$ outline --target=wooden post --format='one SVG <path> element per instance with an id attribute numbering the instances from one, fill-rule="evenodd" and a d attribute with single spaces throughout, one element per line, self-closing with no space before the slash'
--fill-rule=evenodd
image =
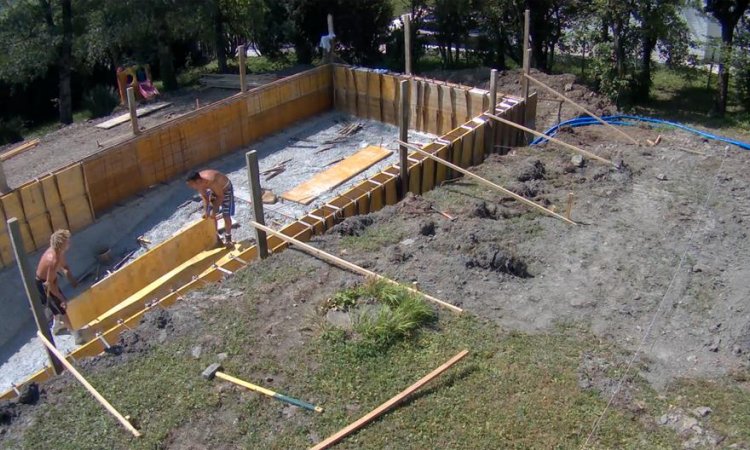
<path id="1" fill-rule="evenodd" d="M 616 167 L 613 162 L 597 155 L 570 144 L 564 142 L 557 139 L 523 126 L 514 122 L 507 120 L 495 115 L 488 114 L 489 117 L 507 125 L 514 127 L 531 134 L 545 139 L 569 149 L 575 152 L 609 165 Z"/>
<path id="2" fill-rule="evenodd" d="M 262 199 L 262 190 L 260 184 L 260 174 L 256 150 L 252 150 L 246 153 L 246 158 L 248 170 L 248 177 L 254 211 L 254 218 L 256 222 L 265 225 L 264 214 Z M 258 248 L 258 252 L 259 258 L 264 259 L 268 257 L 268 246 L 266 232 L 255 226 L 256 236 L 256 244 Z"/>
<path id="3" fill-rule="evenodd" d="M 7 220 L 7 227 L 12 246 L 19 271 L 30 307 L 39 333 L 43 335 L 54 347 L 54 340 L 48 326 L 44 311 L 26 255 L 19 224 L 16 217 Z M 55 374 L 60 374 L 63 370 L 61 363 L 57 360 L 52 352 L 48 350 L 47 352 L 50 360 L 50 364 Z"/>
<path id="4" fill-rule="evenodd" d="M 7 183 L 7 181 L 5 173 L 2 162 L 0 162 L 0 194 L 5 194 L 11 191 Z"/>
<path id="5" fill-rule="evenodd" d="M 402 18 L 404 25 L 404 38 L 405 60 L 405 75 L 412 75 L 412 53 L 411 30 L 411 14 L 404 14 Z"/>
<path id="6" fill-rule="evenodd" d="M 141 433 L 106 400 L 75 368 L 55 347 L 41 332 L 37 333 L 42 342 L 49 352 L 52 352 L 57 360 L 65 366 L 68 370 L 99 403 L 111 414 L 129 431 L 136 437 L 140 437 Z"/>
<path id="7" fill-rule="evenodd" d="M 343 439 L 350 434 L 366 425 L 392 408 L 402 401 L 408 396 L 447 370 L 463 358 L 468 354 L 468 350 L 463 350 L 448 361 L 400 393 L 381 405 L 377 408 L 340 431 L 314 446 L 311 450 L 322 450 L 330 447 Z"/>
<path id="8" fill-rule="evenodd" d="M 452 310 L 458 313 L 463 313 L 462 309 L 458 307 L 431 296 L 415 290 L 411 287 L 400 283 L 349 262 L 298 240 L 253 221 L 251 221 L 251 225 L 279 238 L 288 243 L 296 246 L 314 256 L 335 265 L 362 275 L 368 277 L 380 280 L 399 286 L 408 291 L 419 295 L 432 302 Z"/>
<path id="9" fill-rule="evenodd" d="M 400 93 L 399 124 L 399 139 L 403 142 L 408 142 L 409 110 L 409 81 L 403 80 L 399 83 Z M 399 150 L 399 159 L 401 194 L 404 198 L 409 190 L 408 157 L 408 149 L 405 145 L 400 145 Z"/>
<path id="10" fill-rule="evenodd" d="M 496 114 L 497 96 L 497 70 L 492 68 L 490 76 L 490 99 L 489 112 L 492 114 Z M 494 148 L 496 140 L 496 135 L 497 127 L 493 120 L 488 125 L 488 129 L 485 130 L 485 153 L 494 153 Z"/>
<path id="11" fill-rule="evenodd" d="M 140 131 L 137 114 L 137 105 L 135 99 L 134 87 L 127 87 L 127 94 L 128 104 L 133 133 L 135 135 L 139 135 Z"/>
<path id="12" fill-rule="evenodd" d="M 525 198 L 501 186 L 491 182 L 475 174 L 452 163 L 430 153 L 426 152 L 420 148 L 411 144 L 405 144 L 416 152 L 450 168 L 455 171 L 463 174 L 478 181 L 483 184 L 498 190 L 522 203 L 537 209 L 542 212 L 572 225 L 577 225 L 576 223 L 558 214 L 543 206 Z"/>
<path id="13" fill-rule="evenodd" d="M 335 38 L 334 25 L 333 18 L 332 14 L 327 14 L 327 21 L 328 35 L 331 36 L 330 46 L 330 50 L 328 55 L 328 59 L 329 63 L 333 63 L 334 59 L 335 43 Z"/>
<path id="14" fill-rule="evenodd" d="M 245 45 L 241 45 L 238 47 L 240 82 L 241 93 L 245 93 L 247 91 L 246 72 L 246 49 Z"/>
<path id="15" fill-rule="evenodd" d="M 567 219 L 572 220 L 571 217 L 572 210 L 574 197 L 574 193 L 570 192 L 568 195 L 567 202 L 566 213 L 565 215 Z"/>
<path id="16" fill-rule="evenodd" d="M 530 74 L 530 64 L 531 54 L 529 46 L 530 24 L 530 10 L 526 8 L 524 16 L 523 52 L 523 74 L 526 75 Z M 528 81 L 525 76 L 522 75 L 521 83 L 522 91 L 522 96 L 526 102 L 529 94 L 529 86 Z"/>

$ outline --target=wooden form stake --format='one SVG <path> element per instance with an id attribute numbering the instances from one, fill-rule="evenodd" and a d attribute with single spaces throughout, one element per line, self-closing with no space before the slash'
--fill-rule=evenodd
<path id="1" fill-rule="evenodd" d="M 404 38 L 405 60 L 405 75 L 412 75 L 412 55 L 411 32 L 411 14 L 403 14 L 402 18 L 404 25 Z"/>
<path id="2" fill-rule="evenodd" d="M 7 183 L 7 181 L 5 173 L 2 162 L 0 162 L 0 194 L 4 194 L 10 192 L 10 189 Z"/>
<path id="3" fill-rule="evenodd" d="M 572 193 L 568 193 L 567 203 L 566 212 L 566 218 L 571 219 L 572 207 L 573 207 L 574 193 L 570 192 Z"/>
<path id="4" fill-rule="evenodd" d="M 529 48 L 530 24 L 530 10 L 526 8 L 524 15 L 523 47 L 523 51 L 522 55 L 523 59 L 523 75 L 526 75 L 530 74 L 531 54 L 531 49 Z M 529 86 L 528 81 L 525 76 L 521 76 L 522 95 L 525 101 L 528 102 L 529 90 Z"/>
<path id="5" fill-rule="evenodd" d="M 99 403 L 111 414 L 129 431 L 136 437 L 140 437 L 141 433 L 106 400 L 75 368 L 55 347 L 40 331 L 37 334 L 47 349 L 54 354 L 58 361 L 64 365 L 68 370 Z"/>
<path id="6" fill-rule="evenodd" d="M 133 133 L 135 135 L 139 135 L 140 131 L 137 114 L 137 105 L 135 100 L 135 96 L 133 87 L 127 87 L 127 94 L 128 104 Z"/>
<path id="7" fill-rule="evenodd" d="M 350 434 L 356 431 L 394 407 L 404 399 L 447 370 L 467 355 L 469 351 L 463 350 L 448 361 L 400 393 L 381 405 L 377 408 L 350 425 L 311 448 L 311 450 L 322 450 L 328 448 L 337 443 Z"/>
<path id="8" fill-rule="evenodd" d="M 541 81 L 527 74 L 523 74 L 525 78 L 533 82 L 557 97 L 563 101 L 568 103 L 587 114 L 602 124 L 609 127 L 636 145 L 640 145 L 636 140 L 620 129 L 611 124 L 608 123 L 598 116 L 583 106 L 577 103 L 566 96 L 558 92 L 554 89 Z"/>
<path id="9" fill-rule="evenodd" d="M 546 214 L 564 221 L 569 224 L 576 225 L 576 223 L 540 205 L 517 194 L 501 186 L 491 182 L 473 173 L 439 157 L 423 150 L 416 146 L 409 144 L 405 144 L 412 150 L 450 168 L 455 171 L 461 173 L 478 181 L 481 183 L 498 190 L 513 198 Z"/>
<path id="10" fill-rule="evenodd" d="M 400 95 L 399 122 L 399 139 L 403 142 L 408 142 L 409 110 L 409 81 L 403 80 L 399 83 Z M 405 145 L 400 145 L 399 150 L 399 162 L 401 194 L 404 198 L 409 190 L 408 157 L 408 149 Z"/>
<path id="11" fill-rule="evenodd" d="M 247 91 L 246 72 L 246 49 L 245 45 L 241 45 L 238 47 L 240 82 L 241 93 L 245 93 Z"/>
<path id="12" fill-rule="evenodd" d="M 248 170 L 248 175 L 254 212 L 254 216 L 255 222 L 265 225 L 264 214 L 264 209 L 262 201 L 262 190 L 260 184 L 260 178 L 259 167 L 257 158 L 257 154 L 254 149 L 246 153 L 246 159 Z M 268 247 L 266 233 L 262 230 L 256 227 L 256 244 L 258 247 L 258 252 L 259 258 L 264 259 L 268 257 Z"/>
<path id="13" fill-rule="evenodd" d="M 288 243 L 295 245 L 316 257 L 327 261 L 340 267 L 347 269 L 365 276 L 385 281 L 391 284 L 399 286 L 413 293 L 421 295 L 428 300 L 459 313 L 464 311 L 460 308 L 431 296 L 415 290 L 408 286 L 402 284 L 337 257 L 291 237 L 251 220 L 251 225 L 283 240 Z"/>
<path id="14" fill-rule="evenodd" d="M 489 112 L 492 114 L 496 114 L 497 108 L 497 70 L 492 68 L 490 75 L 490 99 Z M 494 148 L 496 140 L 496 132 L 497 128 L 494 121 L 490 121 L 485 132 L 485 145 L 486 149 L 485 153 L 494 153 Z"/>
<path id="15" fill-rule="evenodd" d="M 513 127 L 517 128 L 533 135 L 540 137 L 567 148 L 575 152 L 609 165 L 616 167 L 616 165 L 611 161 L 575 146 L 546 135 L 495 115 L 487 114 L 490 118 Z"/>
<path id="16" fill-rule="evenodd" d="M 49 330 L 46 318 L 44 314 L 44 309 L 29 266 L 22 237 L 19 223 L 16 217 L 7 220 L 7 227 L 19 273 L 21 277 L 29 304 L 39 333 L 49 340 L 53 344 L 54 340 Z M 47 352 L 50 360 L 50 364 L 55 374 L 59 374 L 63 371 L 63 367 L 54 356 L 52 352 L 48 350 Z"/>

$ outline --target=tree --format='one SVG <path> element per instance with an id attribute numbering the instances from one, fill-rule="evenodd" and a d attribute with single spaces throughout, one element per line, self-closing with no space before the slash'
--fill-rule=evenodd
<path id="1" fill-rule="evenodd" d="M 719 22 L 721 27 L 722 51 L 719 66 L 719 83 L 718 94 L 715 107 L 715 112 L 722 117 L 726 111 L 728 97 L 729 79 L 729 72 L 728 67 L 732 58 L 732 50 L 735 30 L 739 21 L 748 9 L 750 0 L 706 0 L 705 11 L 712 14 Z"/>
<path id="2" fill-rule="evenodd" d="M 461 49 L 468 51 L 465 47 L 469 32 L 477 24 L 474 12 L 475 10 L 471 0 L 435 0 L 434 5 L 434 13 L 437 29 L 436 38 L 438 47 L 443 63 L 443 67 L 450 67 L 457 63 L 459 59 Z"/>
<path id="3" fill-rule="evenodd" d="M 56 68 L 58 76 L 58 96 L 57 103 L 60 123 L 72 124 L 71 67 L 73 63 L 72 59 L 73 35 L 73 12 L 71 0 L 62 0 L 58 2 L 59 8 L 54 7 L 52 2 L 48 0 L 31 1 L 27 0 L 12 1 L 6 0 L 0 12 L 0 46 L 5 50 L 0 57 L 0 79 L 13 83 L 27 83 L 46 74 L 52 65 Z"/>

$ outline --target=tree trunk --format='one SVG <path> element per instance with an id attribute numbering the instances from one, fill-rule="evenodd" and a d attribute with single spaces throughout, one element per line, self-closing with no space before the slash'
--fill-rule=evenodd
<path id="1" fill-rule="evenodd" d="M 651 57 L 656 44 L 655 39 L 648 37 L 644 37 L 642 40 L 642 48 L 640 66 L 640 70 L 638 76 L 638 87 L 639 95 L 645 99 L 649 97 L 651 84 L 651 71 L 652 61 Z"/>
<path id="2" fill-rule="evenodd" d="M 60 123 L 69 124 L 73 123 L 72 104 L 71 81 L 72 47 L 73 34 L 72 23 L 72 13 L 71 0 L 61 0 L 62 12 L 62 38 L 59 59 L 59 97 L 58 102 Z"/>
<path id="3" fill-rule="evenodd" d="M 159 61 L 160 73 L 164 88 L 166 91 L 177 89 L 179 85 L 176 78 L 172 51 L 171 46 L 167 37 L 166 24 L 162 22 L 157 35 L 157 42 Z"/>
<path id="4" fill-rule="evenodd" d="M 726 112 L 728 99 L 729 75 L 729 67 L 731 63 L 731 56 L 734 30 L 736 23 L 729 23 L 722 21 L 721 25 L 722 43 L 721 55 L 718 72 L 718 94 L 715 107 L 715 113 L 719 116 L 724 116 Z"/>
<path id="5" fill-rule="evenodd" d="M 617 74 L 620 79 L 624 78 L 625 74 L 625 64 L 626 54 L 623 40 L 624 26 L 622 19 L 618 18 L 613 23 L 613 40 Z"/>
<path id="6" fill-rule="evenodd" d="M 223 18 L 220 7 L 219 0 L 214 0 L 214 36 L 219 74 L 220 73 L 227 73 L 226 37 L 224 33 Z"/>

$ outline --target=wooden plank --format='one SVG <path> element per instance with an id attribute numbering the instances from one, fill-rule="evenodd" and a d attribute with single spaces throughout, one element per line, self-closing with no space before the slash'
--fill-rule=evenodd
<path id="1" fill-rule="evenodd" d="M 110 129 L 116 126 L 129 121 L 130 119 L 130 113 L 126 113 L 128 114 L 123 114 L 114 118 L 96 125 L 95 126 L 99 128 L 106 129 Z M 167 107 L 173 103 L 168 102 L 164 102 L 146 106 L 136 110 L 136 115 L 139 117 L 144 116 Z"/>
<path id="2" fill-rule="evenodd" d="M 9 150 L 0 155 L 0 161 L 4 162 L 9 159 L 35 147 L 39 144 L 40 140 L 39 139 L 35 139 L 26 142 Z"/>
<path id="3" fill-rule="evenodd" d="M 281 195 L 282 198 L 303 204 L 309 204 L 321 194 L 341 184 L 385 158 L 389 156 L 392 152 L 386 149 L 375 146 L 369 146 L 350 156 L 328 169 L 315 175 L 313 178 L 302 183 L 291 190 Z"/>
<path id="4" fill-rule="evenodd" d="M 14 191 L 0 198 L 0 202 L 5 213 L 6 219 L 9 219 L 14 217 L 18 219 L 24 243 L 24 248 L 28 254 L 37 248 L 33 239 L 31 231 L 24 212 L 23 207 L 18 191 Z"/>
<path id="5" fill-rule="evenodd" d="M 66 229 L 69 227 L 67 219 L 54 176 L 50 175 L 41 179 L 40 181 L 46 205 L 50 216 L 50 220 L 53 230 Z"/>
<path id="6" fill-rule="evenodd" d="M 44 196 L 40 182 L 36 181 L 19 189 L 19 192 L 28 224 L 37 249 L 45 246 L 53 230 L 50 222 L 46 205 L 44 200 Z"/>
<path id="7" fill-rule="evenodd" d="M 7 226 L 3 226 L 5 227 L 0 228 L 0 267 L 12 265 L 14 259 L 12 245 L 7 230 Z M 0 202 L 0 220 L 4 224 L 8 221 Z"/>
<path id="8" fill-rule="evenodd" d="M 322 450 L 330 447 L 337 443 L 350 434 L 361 428 L 385 413 L 397 405 L 410 395 L 450 368 L 468 354 L 468 350 L 463 350 L 445 363 L 425 376 L 403 391 L 361 418 L 313 447 L 312 450 Z"/>

